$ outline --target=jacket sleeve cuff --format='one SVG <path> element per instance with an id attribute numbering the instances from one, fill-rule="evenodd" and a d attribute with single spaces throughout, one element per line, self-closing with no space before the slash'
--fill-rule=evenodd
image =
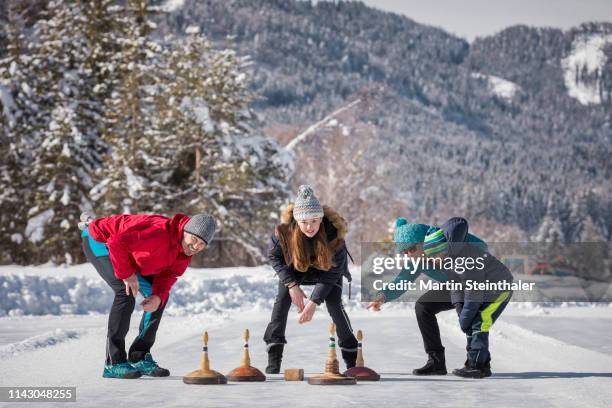
<path id="1" fill-rule="evenodd" d="M 165 305 L 165 304 L 167 301 L 169 296 L 169 292 L 165 292 L 158 290 L 153 290 L 151 295 L 155 295 L 159 297 L 161 301 L 161 302 L 160 306 Z"/>
<path id="2" fill-rule="evenodd" d="M 311 295 L 310 301 L 312 301 L 313 302 L 319 306 L 321 305 L 322 301 L 322 299 L 313 297 Z"/>
<path id="3" fill-rule="evenodd" d="M 111 258 L 111 265 L 112 263 L 114 273 L 117 278 L 121 280 L 129 278 L 131 276 L 136 273 L 136 269 L 126 268 L 117 268 L 113 263 Z"/>
<path id="4" fill-rule="evenodd" d="M 297 282 L 297 280 L 293 274 L 292 272 L 286 271 L 286 273 L 283 273 L 281 277 L 281 275 L 279 275 L 279 279 L 281 280 L 282 284 L 286 286 L 292 282 Z"/>

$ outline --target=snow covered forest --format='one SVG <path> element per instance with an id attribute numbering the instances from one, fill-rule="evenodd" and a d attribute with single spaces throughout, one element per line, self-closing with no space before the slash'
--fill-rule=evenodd
<path id="1" fill-rule="evenodd" d="M 152 37 L 155 26 L 151 16 L 165 11 L 143 0 L 101 1 L 51 1 L 38 12 L 35 21 L 29 21 L 26 13 L 31 10 L 19 2 L 10 2 L 6 11 L 5 45 L 0 63 L 0 91 L 3 113 L 0 117 L 0 155 L 3 159 L 0 171 L 0 225 L 2 261 L 16 263 L 74 263 L 82 260 L 77 223 L 81 211 L 92 210 L 99 215 L 127 212 L 186 213 L 208 212 L 214 215 L 223 226 L 218 245 L 224 258 L 244 254 L 237 262 L 261 261 L 261 252 L 256 243 L 262 243 L 286 193 L 286 180 L 290 171 L 290 162 L 276 143 L 262 135 L 257 117 L 250 109 L 251 93 L 248 88 L 248 58 L 240 56 L 230 49 L 217 49 L 195 28 L 190 28 L 180 39 Z"/>
<path id="2" fill-rule="evenodd" d="M 1 2 L 0 16 L 0 263 L 79 263 L 82 259 L 75 219 L 82 210 L 92 209 L 99 215 L 126 212 L 211 212 L 221 221 L 220 241 L 193 266 L 254 265 L 263 262 L 262 253 L 281 206 L 300 183 L 313 183 L 322 200 L 339 211 L 349 222 L 349 245 L 358 254 L 360 241 L 378 241 L 388 236 L 390 223 L 397 215 L 434 225 L 455 214 L 469 218 L 474 232 L 490 241 L 609 241 L 612 234 L 612 142 L 612 23 L 588 23 L 568 31 L 518 26 L 470 43 L 439 29 L 353 2 L 277 0 L 77 1 L 24 0 Z"/>

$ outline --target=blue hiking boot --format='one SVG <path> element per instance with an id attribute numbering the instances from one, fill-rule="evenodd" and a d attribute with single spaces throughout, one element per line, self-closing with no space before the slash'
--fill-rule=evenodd
<path id="1" fill-rule="evenodd" d="M 125 363 L 120 363 L 111 365 L 107 365 L 104 367 L 103 376 L 105 378 L 110 378 L 133 379 L 138 378 L 142 376 L 142 373 L 128 362 L 123 362 Z"/>
<path id="2" fill-rule="evenodd" d="M 155 377 L 166 377 L 170 375 L 169 369 L 162 368 L 154 361 L 150 353 L 146 353 L 143 359 L 139 361 L 131 363 L 133 367 L 139 371 L 143 375 Z"/>

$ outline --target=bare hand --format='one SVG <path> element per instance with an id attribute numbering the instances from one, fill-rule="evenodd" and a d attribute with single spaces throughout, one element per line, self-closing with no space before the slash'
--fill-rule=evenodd
<path id="1" fill-rule="evenodd" d="M 135 299 L 137 295 L 139 290 L 139 283 L 135 273 L 131 275 L 131 276 L 125 279 L 123 279 L 125 286 L 126 293 L 129 297 L 130 295 L 130 290 L 133 295 Z"/>
<path id="2" fill-rule="evenodd" d="M 296 305 L 298 309 L 298 312 L 302 312 L 304 309 L 304 300 L 306 296 L 302 290 L 299 286 L 300 285 L 295 285 L 289 289 L 289 293 L 291 298 L 292 303 Z"/>
<path id="3" fill-rule="evenodd" d="M 298 322 L 301 324 L 311 321 L 316 310 L 317 304 L 312 301 L 309 301 L 300 314 Z"/>
<path id="4" fill-rule="evenodd" d="M 156 295 L 152 295 L 152 296 L 145 298 L 141 303 L 142 307 L 143 305 L 143 310 L 147 312 L 155 312 L 159 307 L 161 303 L 161 301 L 160 297 Z"/>
<path id="5" fill-rule="evenodd" d="M 378 312 L 381 310 L 381 306 L 384 304 L 385 298 L 383 294 L 379 294 L 376 299 L 372 302 L 368 304 L 367 309 L 370 309 L 376 312 Z"/>

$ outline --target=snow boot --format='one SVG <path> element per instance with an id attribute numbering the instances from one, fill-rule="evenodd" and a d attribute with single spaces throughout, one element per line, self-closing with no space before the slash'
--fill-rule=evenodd
<path id="1" fill-rule="evenodd" d="M 491 359 L 490 354 L 486 361 L 482 366 L 482 369 L 484 373 L 484 377 L 489 377 L 492 375 L 491 368 Z M 469 358 L 464 363 L 464 368 L 466 369 L 470 368 Z"/>
<path id="2" fill-rule="evenodd" d="M 355 367 L 356 363 L 357 355 L 357 350 L 352 351 L 342 350 L 341 353 L 347 369 L 349 369 Z"/>
<path id="3" fill-rule="evenodd" d="M 123 362 L 125 363 L 121 363 L 110 365 L 105 365 L 103 373 L 103 378 L 110 378 L 133 379 L 138 378 L 142 376 L 142 373 L 128 362 Z"/>
<path id="4" fill-rule="evenodd" d="M 482 367 L 482 369 L 485 375 L 483 376 L 488 377 L 489 377 L 492 375 L 491 368 L 491 361 L 490 354 L 486 361 Z"/>
<path id="5" fill-rule="evenodd" d="M 423 367 L 413 370 L 413 375 L 419 375 L 417 376 L 428 375 L 446 375 L 447 371 L 445 361 L 445 357 L 444 352 L 429 353 L 429 357 L 426 364 Z"/>
<path id="6" fill-rule="evenodd" d="M 474 364 L 468 363 L 469 366 L 458 369 L 453 370 L 453 374 L 460 377 L 467 378 L 483 378 L 491 376 L 490 368 L 487 369 L 486 363 L 478 363 Z"/>
<path id="7" fill-rule="evenodd" d="M 268 365 L 264 371 L 268 374 L 276 374 L 280 373 L 281 362 L 284 348 L 284 344 L 274 344 L 268 348 Z"/>
<path id="8" fill-rule="evenodd" d="M 170 375 L 169 369 L 162 368 L 154 361 L 150 353 L 146 353 L 143 359 L 139 361 L 131 363 L 133 367 L 139 371 L 143 375 L 155 377 L 166 377 Z"/>

